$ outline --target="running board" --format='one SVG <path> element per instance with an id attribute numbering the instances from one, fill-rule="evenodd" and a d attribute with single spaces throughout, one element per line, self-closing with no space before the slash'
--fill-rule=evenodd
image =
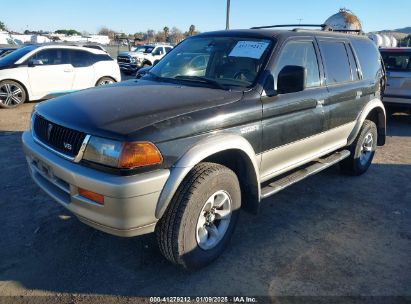
<path id="1" fill-rule="evenodd" d="M 261 198 L 263 199 L 272 195 L 297 182 L 302 180 L 307 177 L 317 173 L 331 166 L 348 157 L 351 153 L 347 150 L 341 150 L 330 155 L 326 157 L 320 158 L 313 160 L 314 164 L 309 165 L 303 168 L 277 180 L 269 184 L 261 189 Z"/>

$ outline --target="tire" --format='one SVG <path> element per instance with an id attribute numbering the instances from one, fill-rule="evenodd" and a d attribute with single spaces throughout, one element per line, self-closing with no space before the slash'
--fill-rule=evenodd
<path id="1" fill-rule="evenodd" d="M 143 62 L 142 68 L 151 66 L 152 65 L 147 62 L 145 62 L 144 64 Z"/>
<path id="2" fill-rule="evenodd" d="M 13 108 L 18 106 L 26 102 L 27 98 L 27 94 L 25 88 L 19 83 L 15 81 L 11 80 L 5 80 L 0 82 L 0 108 Z"/>
<path id="3" fill-rule="evenodd" d="M 366 172 L 371 164 L 374 156 L 377 142 L 378 135 L 376 126 L 374 122 L 367 120 L 365 120 L 361 129 L 356 139 L 349 147 L 351 153 L 349 157 L 340 162 L 340 166 L 343 172 L 348 174 L 357 176 L 362 174 Z"/>
<path id="4" fill-rule="evenodd" d="M 106 76 L 101 78 L 97 81 L 96 86 L 100 86 L 105 85 L 112 84 L 116 82 L 113 78 Z"/>
<path id="5" fill-rule="evenodd" d="M 198 269 L 209 264 L 221 255 L 228 244 L 237 222 L 241 205 L 241 191 L 236 173 L 226 167 L 218 164 L 205 162 L 196 165 L 183 181 L 176 192 L 165 213 L 156 226 L 157 241 L 161 252 L 168 260 L 188 270 Z M 221 206 L 213 211 L 212 201 L 217 207 L 221 202 Z"/>

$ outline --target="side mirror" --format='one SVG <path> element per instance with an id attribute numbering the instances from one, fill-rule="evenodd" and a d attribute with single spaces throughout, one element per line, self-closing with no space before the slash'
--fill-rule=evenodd
<path id="1" fill-rule="evenodd" d="M 271 97 L 272 97 L 277 95 L 277 92 L 274 87 L 274 78 L 272 74 L 271 73 L 266 77 L 263 88 L 266 95 L 266 96 Z"/>
<path id="2" fill-rule="evenodd" d="M 306 68 L 301 66 L 294 66 L 290 65 L 284 67 L 278 74 L 277 86 L 277 90 L 279 94 L 283 94 L 303 91 L 305 89 L 306 81 Z"/>

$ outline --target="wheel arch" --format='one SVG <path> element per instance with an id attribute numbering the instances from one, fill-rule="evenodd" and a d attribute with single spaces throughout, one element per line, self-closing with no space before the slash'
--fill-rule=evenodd
<path id="1" fill-rule="evenodd" d="M 95 84 L 96 87 L 100 80 L 102 80 L 104 78 L 108 78 L 112 79 L 115 83 L 118 82 L 114 77 L 110 76 L 103 76 L 99 77 Z"/>
<path id="2" fill-rule="evenodd" d="M 28 89 L 27 85 L 26 85 L 21 81 L 15 79 L 9 78 L 5 79 L 0 80 L 0 82 L 7 81 L 13 81 L 21 85 L 25 91 L 26 95 L 26 99 L 25 102 L 30 101 L 31 101 L 30 96 L 31 98 L 31 95 Z"/>
<path id="3" fill-rule="evenodd" d="M 201 141 L 187 151 L 176 163 L 170 170 L 170 175 L 160 195 L 156 209 L 156 218 L 161 218 L 175 193 L 186 176 L 192 169 L 197 164 L 204 161 L 217 163 L 226 166 L 235 172 L 239 179 L 242 192 L 244 209 L 255 214 L 258 210 L 261 190 L 260 187 L 259 168 L 256 154 L 248 141 L 239 135 L 229 134 L 227 135 L 219 135 L 207 138 Z"/>
<path id="4" fill-rule="evenodd" d="M 357 119 L 357 122 L 354 128 L 348 138 L 348 145 L 352 144 L 360 131 L 361 127 L 365 120 L 370 120 L 374 122 L 377 126 L 378 138 L 377 145 L 382 147 L 385 143 L 386 135 L 386 112 L 383 104 L 380 99 L 373 99 L 366 105 L 361 113 Z"/>
<path id="5" fill-rule="evenodd" d="M 152 62 L 150 60 L 146 59 L 145 58 L 141 64 L 142 68 L 144 65 L 145 63 L 146 65 L 146 63 L 150 65 L 151 66 L 152 66 Z"/>

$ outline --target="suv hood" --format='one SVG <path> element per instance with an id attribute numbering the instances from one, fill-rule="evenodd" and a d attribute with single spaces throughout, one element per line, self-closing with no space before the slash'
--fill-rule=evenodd
<path id="1" fill-rule="evenodd" d="M 89 89 L 70 94 L 40 103 L 36 108 L 37 113 L 49 120 L 57 124 L 93 135 L 124 140 L 137 131 L 160 122 L 189 113 L 241 100 L 243 92 L 239 91 L 228 91 L 210 88 L 188 86 L 144 80 L 130 80 L 119 84 L 103 86 L 97 88 Z"/>

